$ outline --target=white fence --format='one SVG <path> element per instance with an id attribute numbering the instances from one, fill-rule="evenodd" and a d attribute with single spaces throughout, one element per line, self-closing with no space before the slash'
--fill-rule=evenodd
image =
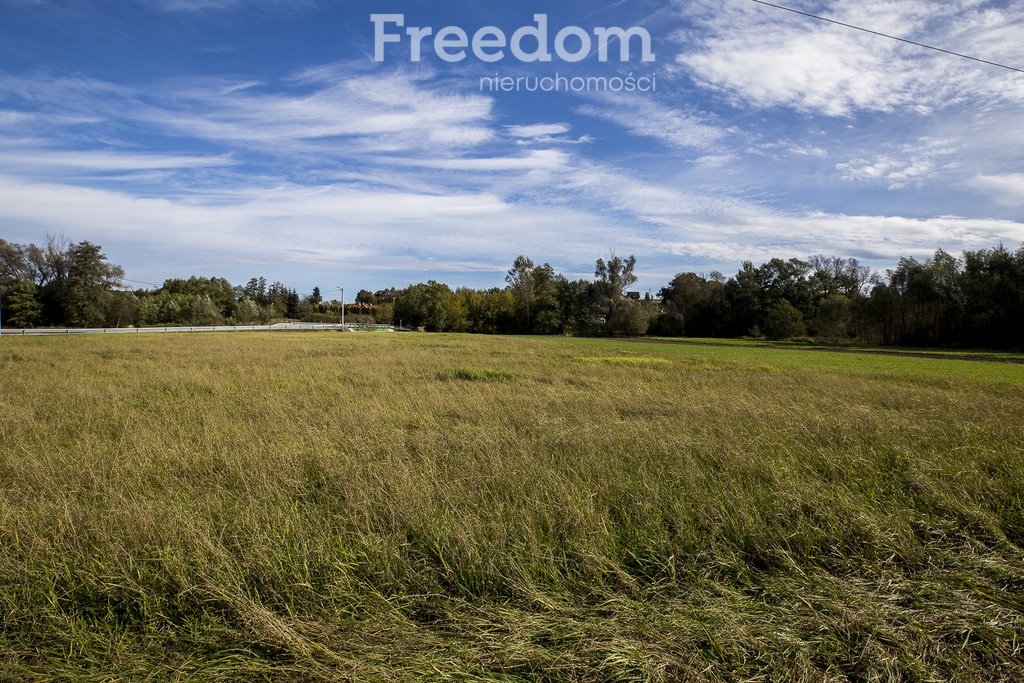
<path id="1" fill-rule="evenodd" d="M 394 330 L 393 326 L 384 325 L 297 323 L 280 323 L 275 325 L 259 326 L 212 326 L 166 327 L 114 328 L 75 329 L 3 329 L 0 336 L 64 336 L 90 334 L 145 334 L 160 333 L 171 334 L 194 333 L 238 332 L 314 331 L 333 330 L 349 330 L 353 331 L 370 330 Z"/>

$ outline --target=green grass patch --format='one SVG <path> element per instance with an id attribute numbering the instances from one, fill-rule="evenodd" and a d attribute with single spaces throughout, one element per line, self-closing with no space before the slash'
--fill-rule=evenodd
<path id="1" fill-rule="evenodd" d="M 652 341 L 720 346 L 740 346 L 753 348 L 802 349 L 828 350 L 840 352 L 862 352 L 874 354 L 940 356 L 959 358 L 1002 360 L 1024 360 L 1024 352 L 993 349 L 960 349 L 941 347 L 917 347 L 868 344 L 856 341 L 841 341 L 806 339 L 773 340 L 757 339 L 652 337 L 644 337 L 644 341 Z"/>
<path id="2" fill-rule="evenodd" d="M 858 376 L 903 377 L 952 383 L 977 380 L 1024 386 L 1024 364 L 1000 362 L 996 357 L 989 359 L 966 359 L 957 354 L 949 354 L 942 357 L 928 357 L 841 351 L 796 346 L 778 346 L 766 343 L 738 341 L 734 343 L 679 343 L 669 340 L 644 340 L 634 341 L 603 339 L 558 338 L 551 341 L 575 350 L 608 355 L 613 353 L 628 354 L 646 353 L 675 361 L 680 360 L 689 363 L 702 359 L 710 362 L 732 364 L 741 367 L 768 365 Z"/>
<path id="3" fill-rule="evenodd" d="M 438 378 L 444 380 L 483 381 L 481 382 L 494 381 L 507 381 L 515 379 L 517 377 L 516 373 L 508 371 L 483 368 L 449 368 L 438 373 Z"/>
<path id="4" fill-rule="evenodd" d="M 621 365 L 646 365 L 665 364 L 669 362 L 666 358 L 654 357 L 623 356 L 586 356 L 573 359 L 581 363 Z"/>

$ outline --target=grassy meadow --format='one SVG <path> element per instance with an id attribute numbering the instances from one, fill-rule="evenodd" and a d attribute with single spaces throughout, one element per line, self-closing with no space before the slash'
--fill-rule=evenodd
<path id="1" fill-rule="evenodd" d="M 334 332 L 0 339 L 0 680 L 341 680 L 578 681 L 773 680 L 1024 680 L 1024 365 L 751 346 L 701 346 L 604 340 Z"/>

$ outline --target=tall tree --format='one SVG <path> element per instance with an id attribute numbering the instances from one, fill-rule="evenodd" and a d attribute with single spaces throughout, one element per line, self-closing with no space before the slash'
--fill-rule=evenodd
<path id="1" fill-rule="evenodd" d="M 43 307 L 38 298 L 38 289 L 33 281 L 23 280 L 10 286 L 4 294 L 3 305 L 5 309 L 3 324 L 9 327 L 22 329 L 35 327 L 42 322 Z"/>
<path id="2" fill-rule="evenodd" d="M 549 263 L 534 267 L 532 274 L 531 300 L 530 307 L 532 317 L 531 332 L 539 334 L 547 334 L 560 333 L 564 328 L 558 297 L 559 283 L 566 278 L 562 275 L 557 273 Z"/>
<path id="3" fill-rule="evenodd" d="M 525 256 L 521 255 L 515 259 L 512 267 L 507 272 L 505 280 L 515 293 L 520 310 L 525 314 L 525 332 L 531 332 L 531 308 L 534 286 L 534 262 Z"/>
<path id="4" fill-rule="evenodd" d="M 33 280 L 34 270 L 28 256 L 28 247 L 0 239 L 0 284 L 8 284 L 17 282 Z"/>
<path id="5" fill-rule="evenodd" d="M 624 260 L 613 253 L 606 263 L 602 258 L 596 261 L 595 273 L 597 289 L 601 298 L 601 303 L 607 308 L 607 321 L 609 321 L 609 330 L 611 330 L 610 322 L 614 319 L 629 287 L 637 282 L 637 278 L 634 273 L 636 258 L 632 255 Z"/>
<path id="6" fill-rule="evenodd" d="M 87 241 L 83 241 L 73 245 L 68 252 L 67 278 L 64 284 L 63 306 L 67 324 L 80 327 L 97 327 L 106 324 L 111 302 L 111 295 L 114 288 L 120 287 L 124 273 L 121 267 L 109 263 L 100 246 Z"/>
<path id="7" fill-rule="evenodd" d="M 449 332 L 463 331 L 467 324 L 466 313 L 461 302 L 446 284 L 431 280 L 426 283 L 410 285 L 398 293 L 394 309 L 394 322 L 403 325 L 424 326 L 428 331 Z"/>
<path id="8" fill-rule="evenodd" d="M 690 272 L 677 274 L 668 285 L 660 290 L 659 295 L 666 310 L 664 318 L 658 322 L 663 332 L 680 336 L 684 334 L 691 336 L 714 336 L 721 332 L 724 299 L 721 273 L 712 273 L 710 278 Z"/>

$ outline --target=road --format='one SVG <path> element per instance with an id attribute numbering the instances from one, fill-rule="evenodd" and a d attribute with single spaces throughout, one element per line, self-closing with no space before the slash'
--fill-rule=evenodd
<path id="1" fill-rule="evenodd" d="M 380 330 L 394 330 L 392 326 L 385 325 L 327 324 L 305 323 L 280 323 L 275 325 L 257 326 L 200 326 L 178 327 L 108 328 L 78 329 L 3 329 L 0 337 L 17 336 L 62 336 L 96 334 L 147 334 L 162 333 L 167 334 L 200 333 L 305 331 L 382 329 Z"/>

